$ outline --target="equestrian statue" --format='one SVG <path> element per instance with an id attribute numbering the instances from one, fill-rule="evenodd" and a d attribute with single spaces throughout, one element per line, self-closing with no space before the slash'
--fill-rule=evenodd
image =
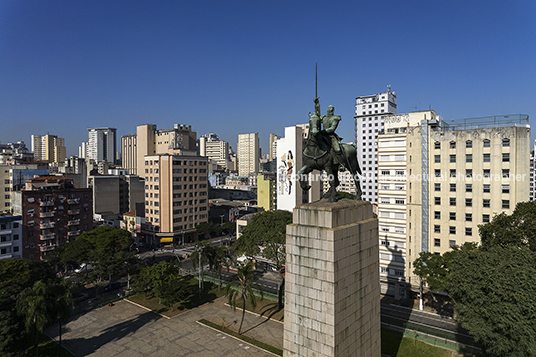
<path id="1" fill-rule="evenodd" d="M 342 139 L 335 132 L 340 120 L 343 119 L 338 115 L 334 115 L 334 107 L 330 105 L 327 110 L 327 115 L 321 116 L 319 98 L 318 96 L 314 98 L 315 110 L 313 114 L 309 113 L 309 127 L 307 141 L 303 153 L 303 167 L 297 172 L 297 176 L 300 181 L 300 185 L 303 190 L 307 190 L 311 187 L 304 178 L 315 169 L 320 171 L 325 170 L 330 185 L 329 189 L 323 198 L 331 202 L 337 201 L 337 195 L 336 188 L 339 184 L 338 175 L 339 170 L 348 169 L 353 178 L 356 188 L 355 200 L 361 200 L 361 189 L 358 174 L 361 175 L 361 171 L 357 160 L 357 151 L 355 145 L 339 143 Z"/>

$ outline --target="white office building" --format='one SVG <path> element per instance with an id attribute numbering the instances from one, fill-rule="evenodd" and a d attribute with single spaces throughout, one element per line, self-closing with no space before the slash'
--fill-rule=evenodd
<path id="1" fill-rule="evenodd" d="M 105 161 L 116 164 L 116 128 L 107 128 L 92 128 L 88 129 L 87 158 L 95 160 L 97 162 Z"/>
<path id="2" fill-rule="evenodd" d="M 384 117 L 389 114 L 396 114 L 397 109 L 396 100 L 396 93 L 391 91 L 390 86 L 386 92 L 373 95 L 358 97 L 356 98 L 355 113 L 355 141 L 357 149 L 358 160 L 364 179 L 361 183 L 362 195 L 362 199 L 373 203 L 377 203 L 377 192 L 378 188 L 377 177 L 377 137 L 379 132 L 383 129 L 384 123 Z"/>

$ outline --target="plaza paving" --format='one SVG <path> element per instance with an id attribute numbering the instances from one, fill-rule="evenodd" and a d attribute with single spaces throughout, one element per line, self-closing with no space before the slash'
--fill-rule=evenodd
<path id="1" fill-rule="evenodd" d="M 234 312 L 232 308 L 224 306 L 225 298 L 221 298 L 188 311 L 169 319 L 123 300 L 111 307 L 105 306 L 75 317 L 65 326 L 62 338 L 62 344 L 77 357 L 86 356 L 127 356 L 131 357 L 160 356 L 230 356 L 275 356 L 256 347 L 223 334 L 196 322 L 203 318 L 220 324 L 224 316 L 226 326 L 231 325 L 238 326 L 241 318 L 241 309 Z M 246 335 L 282 349 L 283 324 L 248 313 L 246 313 L 243 329 Z M 47 335 L 58 341 L 58 329 L 56 324 L 46 331 Z"/>

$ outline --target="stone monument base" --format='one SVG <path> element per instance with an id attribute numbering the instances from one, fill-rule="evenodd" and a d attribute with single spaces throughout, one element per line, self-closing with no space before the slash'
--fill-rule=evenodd
<path id="1" fill-rule="evenodd" d="M 356 356 L 379 357 L 381 353 L 380 332 L 380 304 L 378 226 L 377 219 L 373 218 L 372 207 L 369 202 L 344 199 L 334 203 L 323 201 L 296 206 L 293 213 L 293 224 L 287 225 L 284 334 L 284 356 L 329 357 Z"/>

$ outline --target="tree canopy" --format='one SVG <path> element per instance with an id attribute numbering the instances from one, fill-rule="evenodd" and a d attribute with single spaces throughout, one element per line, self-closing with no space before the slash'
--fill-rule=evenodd
<path id="1" fill-rule="evenodd" d="M 431 289 L 446 291 L 453 301 L 457 321 L 472 334 L 481 345 L 486 353 L 493 356 L 523 356 L 536 355 L 536 307 L 533 300 L 536 295 L 536 202 L 519 203 L 511 216 L 504 213 L 495 216 L 490 223 L 478 226 L 481 236 L 481 244 L 468 243 L 440 256 L 429 253 L 421 253 L 419 258 L 414 262 L 414 273 L 426 280 Z"/>

